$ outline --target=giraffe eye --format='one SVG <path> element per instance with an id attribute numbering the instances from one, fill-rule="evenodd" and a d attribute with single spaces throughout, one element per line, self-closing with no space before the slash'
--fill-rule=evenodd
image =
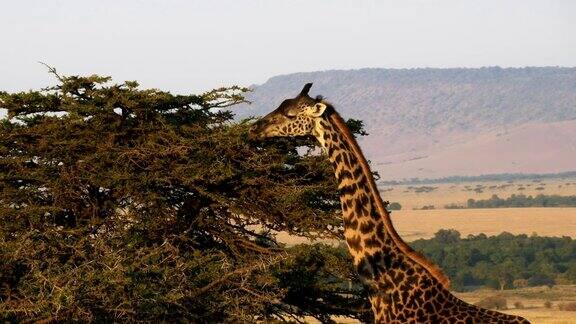
<path id="1" fill-rule="evenodd" d="M 293 109 L 290 109 L 292 110 L 288 110 L 286 113 L 286 116 L 289 117 L 293 117 L 297 116 L 297 110 Z"/>

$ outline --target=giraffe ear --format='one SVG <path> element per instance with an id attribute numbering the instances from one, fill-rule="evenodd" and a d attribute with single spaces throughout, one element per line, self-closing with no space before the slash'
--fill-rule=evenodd
<path id="1" fill-rule="evenodd" d="M 320 102 L 315 104 L 309 108 L 310 114 L 311 116 L 315 117 L 319 117 L 323 114 L 326 109 L 326 104 Z"/>
<path id="2" fill-rule="evenodd" d="M 308 93 L 313 84 L 314 83 L 309 83 L 305 84 L 301 92 L 300 91 L 300 96 L 304 96 L 308 95 Z"/>

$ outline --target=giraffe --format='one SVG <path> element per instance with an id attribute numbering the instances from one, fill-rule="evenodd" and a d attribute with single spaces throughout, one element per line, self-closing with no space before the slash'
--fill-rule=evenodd
<path id="1" fill-rule="evenodd" d="M 439 269 L 420 254 L 410 248 L 400 237 L 393 227 L 390 216 L 377 190 L 373 176 L 360 148 L 344 121 L 331 104 L 319 97 L 314 99 L 307 95 L 313 83 L 307 83 L 297 97 L 283 101 L 278 108 L 254 123 L 249 131 L 249 137 L 254 140 L 261 140 L 271 137 L 313 136 L 317 139 L 333 166 L 339 189 L 344 227 L 344 235 L 356 269 L 363 283 L 367 288 L 375 323 L 529 323 L 525 318 L 509 315 L 471 305 L 456 297 L 448 290 L 449 280 Z"/>

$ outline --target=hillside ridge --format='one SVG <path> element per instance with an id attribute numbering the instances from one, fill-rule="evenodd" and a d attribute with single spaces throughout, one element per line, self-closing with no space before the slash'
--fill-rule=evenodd
<path id="1" fill-rule="evenodd" d="M 386 174 L 385 178 L 396 178 L 417 173 L 419 177 L 435 177 L 489 173 L 495 170 L 506 172 L 557 172 L 566 171 L 566 158 L 576 157 L 571 148 L 576 146 L 575 139 L 566 138 L 557 148 L 547 148 L 547 152 L 562 152 L 562 164 L 552 156 L 535 158 L 532 162 L 528 161 L 533 151 L 528 140 L 519 136 L 495 138 L 494 134 L 517 133 L 528 124 L 539 133 L 529 136 L 533 139 L 543 138 L 558 139 L 558 129 L 563 133 L 572 134 L 576 123 L 559 123 L 576 120 L 576 67 L 536 67 L 514 68 L 487 67 L 482 68 L 430 68 L 396 69 L 370 68 L 354 70 L 332 70 L 298 73 L 274 76 L 261 85 L 254 86 L 248 97 L 252 104 L 233 109 L 239 118 L 262 115 L 276 108 L 283 99 L 294 97 L 306 82 L 315 82 L 310 95 L 322 95 L 335 105 L 344 118 L 354 118 L 363 120 L 369 135 L 360 141 L 369 159 L 373 160 L 380 170 L 386 170 L 386 163 L 395 163 L 393 174 Z M 476 140 L 481 147 L 483 154 L 493 155 L 487 168 L 480 163 L 470 166 L 471 154 Z M 508 156 L 500 162 L 498 155 L 509 146 L 520 152 L 523 163 L 510 165 L 512 159 Z M 459 166 L 459 156 L 453 152 L 459 147 L 467 147 L 467 156 Z M 451 167 L 437 169 L 433 164 L 442 162 L 442 157 L 449 157 Z M 427 163 L 424 159 L 429 156 L 436 156 L 435 162 Z M 536 142 L 555 146 L 551 140 Z M 442 154 L 443 150 L 451 148 L 450 154 Z M 501 141 L 509 141 L 505 146 Z M 449 174 L 452 168 L 455 174 Z M 492 139 L 487 142 L 487 135 Z"/>

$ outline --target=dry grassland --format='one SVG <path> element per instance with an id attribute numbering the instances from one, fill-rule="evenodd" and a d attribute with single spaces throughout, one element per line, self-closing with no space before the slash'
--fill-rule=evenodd
<path id="1" fill-rule="evenodd" d="M 506 298 L 509 309 L 502 312 L 523 316 L 535 324 L 571 324 L 576 323 L 576 312 L 572 311 L 559 311 L 558 304 L 576 301 L 576 285 L 558 285 L 551 288 L 545 286 L 541 287 L 533 287 L 520 289 L 499 291 L 491 290 L 478 290 L 473 292 L 461 293 L 456 293 L 457 296 L 470 303 L 475 303 L 483 298 L 497 295 Z M 517 309 L 513 307 L 516 302 L 520 302 L 524 307 L 523 309 Z M 547 309 L 544 305 L 546 301 L 551 302 L 552 307 Z"/>
<path id="2" fill-rule="evenodd" d="M 505 231 L 515 234 L 524 234 L 531 235 L 535 233 L 541 236 L 569 236 L 576 239 L 576 208 L 509 208 L 487 209 L 441 209 L 446 205 L 454 203 L 464 205 L 469 198 L 477 199 L 489 199 L 494 193 L 501 198 L 506 198 L 513 194 L 536 195 L 540 194 L 553 195 L 576 195 L 576 179 L 537 182 L 531 181 L 476 183 L 420 185 L 407 186 L 381 187 L 384 200 L 399 202 L 404 209 L 392 213 L 393 222 L 400 235 L 407 241 L 413 241 L 420 238 L 431 238 L 438 229 L 452 228 L 457 230 L 465 237 L 470 234 L 484 233 L 488 235 L 497 235 Z M 475 303 L 485 297 L 499 295 L 507 299 L 509 309 L 504 312 L 523 316 L 536 324 L 561 324 L 576 323 L 576 312 L 560 311 L 557 305 L 576 300 L 576 285 L 559 285 L 551 288 L 545 287 L 535 287 L 513 290 L 498 291 L 485 289 L 455 294 L 469 303 Z M 306 240 L 279 233 L 278 240 L 289 244 L 310 243 Z M 341 317 L 334 319 L 339 323 L 359 323 L 350 319 Z M 436 209 L 430 210 L 413 210 L 432 204 Z M 435 188 L 426 192 L 415 192 L 424 186 Z M 520 302 L 525 308 L 519 309 L 513 308 L 516 302 Z M 547 309 L 544 305 L 546 301 L 551 301 L 552 307 Z M 317 323 L 314 319 L 306 318 L 306 322 Z M 338 241 L 326 241 L 327 243 L 338 244 Z"/>
<path id="3" fill-rule="evenodd" d="M 576 208 L 497 208 L 493 209 L 467 209 L 433 210 L 409 210 L 393 211 L 392 217 L 395 228 L 406 241 L 411 241 L 421 238 L 431 238 L 438 229 L 456 229 L 465 237 L 470 234 L 476 234 L 483 233 L 487 235 L 497 235 L 505 231 L 515 234 L 524 234 L 531 235 L 535 233 L 540 236 L 569 236 L 576 239 Z"/>
<path id="4" fill-rule="evenodd" d="M 567 179 L 563 180 L 533 181 L 528 180 L 513 182 L 492 182 L 449 184 L 415 185 L 411 186 L 405 185 L 387 188 L 383 188 L 382 196 L 386 200 L 398 202 L 403 206 L 402 210 L 393 212 L 392 216 L 395 226 L 402 237 L 409 242 L 421 238 L 430 238 L 437 230 L 451 228 L 458 230 L 464 237 L 470 234 L 484 233 L 488 235 L 496 235 L 504 231 L 516 234 L 531 234 L 535 233 L 541 236 L 569 236 L 576 239 L 576 208 L 508 208 L 486 209 L 443 209 L 445 205 L 454 204 L 465 205 L 468 199 L 489 199 L 494 193 L 501 198 L 507 198 L 513 194 L 536 195 L 540 194 L 569 196 L 576 195 L 576 179 Z M 424 206 L 435 206 L 433 210 L 415 210 Z"/>
<path id="5" fill-rule="evenodd" d="M 565 236 L 576 238 L 576 208 L 499 208 L 495 209 L 408 210 L 394 211 L 392 215 L 393 224 L 402 238 L 408 242 L 423 238 L 431 238 L 439 229 L 455 229 L 461 233 L 462 237 L 472 234 L 484 233 L 489 236 L 499 234 L 505 231 L 514 234 L 524 234 L 531 235 L 535 233 L 540 236 L 554 236 L 558 237 Z M 281 242 L 291 245 L 303 243 L 310 243 L 307 239 L 291 236 L 285 233 L 279 233 L 277 237 Z M 324 241 L 336 245 L 337 241 Z"/>
<path id="6" fill-rule="evenodd" d="M 422 238 L 430 238 L 440 229 L 456 229 L 465 237 L 470 234 L 476 234 L 497 235 L 505 231 L 514 234 L 521 234 L 545 236 L 569 236 L 576 239 L 576 207 L 568 208 L 506 208 L 484 209 L 442 209 L 447 204 L 460 204 L 464 205 L 469 198 L 477 199 L 489 199 L 494 193 L 502 198 L 506 198 L 513 194 L 535 195 L 539 194 L 568 196 L 576 194 L 576 179 L 564 179 L 562 180 L 532 181 L 528 180 L 513 182 L 491 182 L 448 184 L 416 185 L 411 186 L 405 185 L 383 188 L 381 193 L 383 198 L 390 201 L 399 202 L 402 206 L 402 210 L 392 212 L 393 223 L 401 236 L 407 241 L 413 241 Z M 304 239 L 290 236 L 284 233 L 278 233 L 278 239 L 282 242 L 289 244 L 309 243 Z M 436 209 L 428 210 L 414 210 L 432 204 Z M 426 192 L 419 192 L 423 186 L 435 188 Z M 336 244 L 336 241 L 328 241 Z"/>
<path id="7" fill-rule="evenodd" d="M 506 198 L 514 194 L 532 195 L 533 196 L 540 194 L 551 195 L 560 195 L 565 196 L 576 195 L 576 179 L 559 180 L 546 180 L 539 182 L 527 180 L 512 182 L 503 181 L 499 182 L 482 182 L 474 183 L 409 185 L 387 186 L 380 186 L 381 194 L 384 200 L 399 202 L 404 210 L 420 209 L 424 206 L 433 206 L 437 209 L 442 209 L 446 205 L 452 204 L 465 205 L 467 200 L 471 198 L 476 200 L 483 199 L 489 199 L 494 193 L 501 198 Z"/>

